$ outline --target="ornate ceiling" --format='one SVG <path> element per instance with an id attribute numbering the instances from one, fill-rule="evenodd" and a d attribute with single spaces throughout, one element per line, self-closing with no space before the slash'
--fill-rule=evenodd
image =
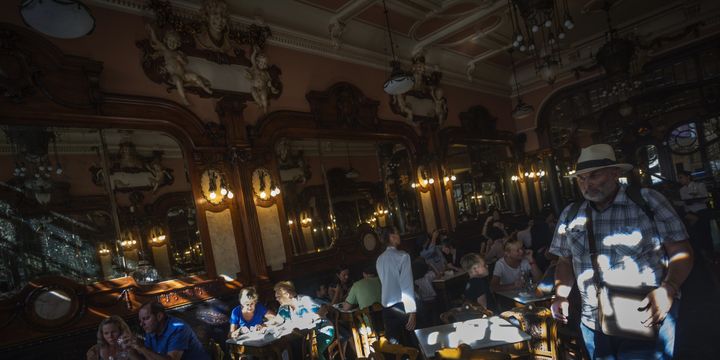
<path id="1" fill-rule="evenodd" d="M 443 81 L 447 84 L 480 91 L 504 95 L 511 95 L 511 78 L 510 57 L 506 51 L 510 45 L 512 32 L 507 0 L 386 0 L 398 55 L 406 64 L 416 52 L 425 52 L 427 64 L 443 72 Z M 390 57 L 382 0 L 227 0 L 233 21 L 242 24 L 265 22 L 273 32 L 270 44 L 387 70 Z M 611 13 L 613 25 L 622 35 L 649 41 L 657 37 L 673 35 L 692 23 L 702 23 L 703 29 L 717 29 L 720 2 L 711 0 L 614 0 Z M 605 0 L 568 0 L 571 15 L 576 25 L 561 44 L 563 64 L 560 78 L 572 76 L 575 68 L 593 63 L 593 56 L 604 42 L 607 25 L 605 13 L 601 9 Z M 518 77 L 525 91 L 545 85 L 536 74 L 531 58 L 519 59 L 521 67 Z M 87 0 L 97 5 L 131 12 L 147 14 L 142 11 L 143 0 Z M 193 12 L 200 8 L 202 0 L 170 0 L 175 6 Z"/>

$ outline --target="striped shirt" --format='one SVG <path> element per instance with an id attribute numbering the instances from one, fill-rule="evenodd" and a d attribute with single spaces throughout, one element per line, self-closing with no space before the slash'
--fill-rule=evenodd
<path id="1" fill-rule="evenodd" d="M 683 223 L 665 197 L 657 191 L 650 189 L 641 189 L 641 194 L 653 213 L 654 221 L 625 193 L 626 186 L 621 186 L 613 202 L 601 212 L 591 207 L 601 281 L 610 285 L 636 288 L 642 286 L 660 286 L 667 263 L 663 243 L 687 240 L 688 236 Z M 588 240 L 585 226 L 588 203 L 586 200 L 580 207 L 574 219 L 568 219 L 567 214 L 572 205 L 566 207 L 561 215 L 549 252 L 562 257 L 571 257 L 576 280 L 582 299 L 582 322 L 590 328 L 595 330 L 598 317 L 597 310 L 597 297 L 593 280 L 594 273 L 588 246 Z"/>

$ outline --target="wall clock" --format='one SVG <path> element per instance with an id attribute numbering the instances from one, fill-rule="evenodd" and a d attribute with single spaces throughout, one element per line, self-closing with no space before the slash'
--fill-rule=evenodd
<path id="1" fill-rule="evenodd" d="M 28 297 L 26 303 L 25 311 L 29 321 L 33 324 L 45 328 L 52 328 L 64 325 L 74 318 L 78 313 L 80 309 L 80 302 L 78 296 L 74 290 L 65 286 L 53 285 L 38 288 L 32 291 Z"/>

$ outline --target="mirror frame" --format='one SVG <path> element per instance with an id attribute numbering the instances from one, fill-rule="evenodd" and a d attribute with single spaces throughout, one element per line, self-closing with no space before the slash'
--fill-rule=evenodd
<path id="1" fill-rule="evenodd" d="M 447 170 L 447 157 L 450 144 L 461 144 L 465 145 L 478 144 L 488 144 L 493 145 L 506 146 L 510 152 L 510 160 L 516 165 L 518 161 L 517 156 L 518 152 L 515 146 L 514 138 L 515 136 L 512 132 L 499 130 L 495 129 L 495 118 L 490 114 L 488 110 L 481 106 L 476 106 L 460 114 L 461 122 L 461 127 L 450 126 L 440 129 L 438 133 L 440 156 L 440 160 L 443 168 Z M 451 223 L 456 226 L 458 218 L 456 201 L 448 197 L 447 190 L 443 192 L 443 199 L 448 207 L 452 204 L 454 208 L 452 213 L 447 209 L 449 219 L 454 212 L 455 217 L 451 219 Z M 508 194 L 507 199 L 511 209 L 513 208 L 512 200 L 512 196 Z M 449 196 L 453 196 L 451 190 Z"/>
<path id="2" fill-rule="evenodd" d="M 280 179 L 278 159 L 275 154 L 275 144 L 282 138 L 294 139 L 347 140 L 380 142 L 385 141 L 394 141 L 403 144 L 408 149 L 411 169 L 417 169 L 417 155 L 421 140 L 415 130 L 405 122 L 379 119 L 376 112 L 380 102 L 368 98 L 354 85 L 344 82 L 333 84 L 327 91 L 311 91 L 306 96 L 311 108 L 311 113 L 291 111 L 278 111 L 271 113 L 256 125 L 252 132 L 255 167 L 264 167 L 270 170 L 272 178 Z M 322 262 L 312 262 L 317 259 L 340 256 L 344 262 L 367 253 L 360 249 L 361 230 L 356 231 L 351 237 L 337 238 L 334 247 L 318 253 L 293 255 L 288 223 L 281 220 L 287 218 L 282 195 L 276 198 L 287 262 L 285 270 L 290 269 L 295 265 L 303 264 L 318 269 L 322 267 Z M 423 214 L 422 206 L 419 206 L 421 218 Z"/>

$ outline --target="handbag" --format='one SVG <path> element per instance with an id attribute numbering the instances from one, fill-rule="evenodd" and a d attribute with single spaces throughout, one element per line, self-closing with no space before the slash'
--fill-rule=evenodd
<path id="1" fill-rule="evenodd" d="M 586 207 L 586 228 L 591 259 L 594 272 L 593 279 L 597 292 L 599 321 L 601 330 L 604 335 L 651 341 L 658 337 L 658 326 L 646 326 L 641 322 L 650 316 L 650 306 L 641 309 L 640 305 L 644 299 L 656 287 L 628 287 L 610 286 L 600 281 L 599 273 L 598 256 L 590 206 Z"/>

